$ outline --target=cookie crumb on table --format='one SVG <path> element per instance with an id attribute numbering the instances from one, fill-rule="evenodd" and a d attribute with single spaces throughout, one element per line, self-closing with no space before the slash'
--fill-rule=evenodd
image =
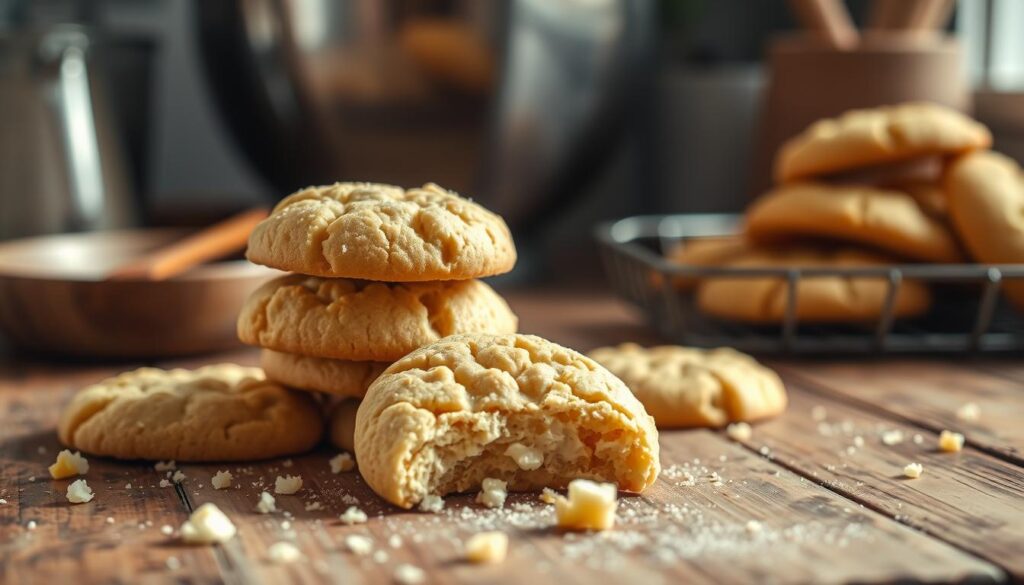
<path id="1" fill-rule="evenodd" d="M 171 477 L 171 480 L 175 483 L 180 483 L 188 477 L 180 470 L 176 470 Z"/>
<path id="2" fill-rule="evenodd" d="M 416 585 L 424 582 L 426 578 L 425 572 L 418 567 L 407 564 L 401 564 L 396 567 L 394 574 L 394 581 L 400 585 Z"/>
<path id="3" fill-rule="evenodd" d="M 68 449 L 64 449 L 58 453 L 56 460 L 48 469 L 50 474 L 53 479 L 62 479 L 78 475 L 85 475 L 89 469 L 89 465 L 87 459 L 78 452 L 72 452 Z"/>
<path id="4" fill-rule="evenodd" d="M 218 490 L 227 488 L 231 486 L 233 479 L 233 475 L 230 471 L 222 470 L 217 472 L 211 479 L 211 485 Z"/>
<path id="5" fill-rule="evenodd" d="M 80 479 L 71 483 L 67 488 L 66 497 L 69 502 L 74 503 L 85 503 L 91 501 L 95 495 L 84 479 Z"/>
<path id="6" fill-rule="evenodd" d="M 279 541 L 269 546 L 267 550 L 267 555 L 271 562 L 279 564 L 286 564 L 295 562 L 302 559 L 304 555 L 294 544 L 286 541 Z"/>
<path id="7" fill-rule="evenodd" d="M 904 440 L 904 433 L 900 430 L 897 429 L 893 430 L 884 431 L 881 436 L 882 443 L 888 446 L 893 446 L 902 443 Z"/>
<path id="8" fill-rule="evenodd" d="M 424 496 L 419 505 L 419 509 L 424 512 L 435 513 L 439 513 L 444 509 L 445 503 L 443 499 L 439 496 L 434 494 L 429 494 Z"/>
<path id="9" fill-rule="evenodd" d="M 346 536 L 344 542 L 347 549 L 354 554 L 361 556 L 367 556 L 373 549 L 373 540 L 368 536 L 356 534 L 353 534 Z"/>
<path id="10" fill-rule="evenodd" d="M 344 452 L 332 457 L 329 461 L 331 472 L 334 474 L 351 471 L 355 468 L 355 462 L 351 454 Z"/>
<path id="11" fill-rule="evenodd" d="M 255 507 L 256 511 L 262 514 L 268 514 L 276 511 L 276 500 L 270 493 L 263 491 L 260 495 L 257 503 Z"/>
<path id="12" fill-rule="evenodd" d="M 905 477 L 913 479 L 917 479 L 922 475 L 923 471 L 923 466 L 919 463 L 913 462 L 906 465 L 903 470 Z"/>
<path id="13" fill-rule="evenodd" d="M 367 522 L 368 518 L 367 514 L 362 510 L 354 506 L 350 506 L 344 513 L 339 516 L 339 520 L 346 525 L 363 524 Z"/>
<path id="14" fill-rule="evenodd" d="M 230 520 L 215 504 L 208 502 L 196 509 L 182 525 L 179 532 L 183 541 L 190 544 L 207 544 L 222 543 L 234 537 L 236 533 L 236 528 Z"/>
<path id="15" fill-rule="evenodd" d="M 476 497 L 476 502 L 480 503 L 490 508 L 502 508 L 507 498 L 507 482 L 494 478 L 485 478 L 482 482 L 481 490 Z"/>
<path id="16" fill-rule="evenodd" d="M 965 438 L 963 434 L 958 433 L 947 430 L 943 430 L 940 435 L 938 441 L 938 446 L 941 451 L 946 452 L 958 452 L 962 450 L 965 440 Z"/>
<path id="17" fill-rule="evenodd" d="M 176 469 L 176 462 L 173 460 L 164 462 L 162 461 L 158 462 L 154 465 L 154 469 L 159 472 L 172 471 Z"/>
<path id="18" fill-rule="evenodd" d="M 504 561 L 507 554 L 508 542 L 508 537 L 505 533 L 497 531 L 477 533 L 469 538 L 465 544 L 466 560 L 475 563 L 499 563 Z"/>
<path id="19" fill-rule="evenodd" d="M 567 530 L 608 530 L 614 525 L 617 505 L 617 487 L 613 484 L 596 482 L 584 479 L 575 479 L 568 484 L 568 497 L 556 495 L 554 501 L 558 527 Z"/>
<path id="20" fill-rule="evenodd" d="M 294 494 L 302 488 L 303 482 L 301 476 L 296 476 L 289 475 L 285 476 L 277 476 L 275 480 L 275 486 L 274 491 L 276 494 L 289 495 Z"/>

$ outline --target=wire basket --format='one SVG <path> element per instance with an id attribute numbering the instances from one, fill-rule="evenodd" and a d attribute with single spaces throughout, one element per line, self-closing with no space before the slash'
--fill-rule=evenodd
<path id="1" fill-rule="evenodd" d="M 865 267 L 759 268 L 687 266 L 666 260 L 663 253 L 689 238 L 736 235 L 740 221 L 740 215 L 692 214 L 686 215 L 637 216 L 598 225 L 596 233 L 606 271 L 616 292 L 643 311 L 651 325 L 676 344 L 703 347 L 731 346 L 751 353 L 836 354 L 963 352 L 1004 352 L 1024 349 L 1024 317 L 1010 306 L 1000 293 L 1005 281 L 1024 281 L 1024 265 L 941 264 L 909 264 Z M 714 317 L 698 309 L 694 290 L 683 290 L 673 284 L 679 277 L 704 279 L 719 277 L 742 278 L 775 277 L 787 281 L 785 311 L 780 323 L 772 325 L 751 324 Z M 881 316 L 869 323 L 843 324 L 801 323 L 796 311 L 798 284 L 803 277 L 881 277 L 888 285 Z M 902 284 L 909 279 L 924 283 L 930 287 L 934 301 L 926 314 L 908 319 L 894 317 L 895 300 Z"/>

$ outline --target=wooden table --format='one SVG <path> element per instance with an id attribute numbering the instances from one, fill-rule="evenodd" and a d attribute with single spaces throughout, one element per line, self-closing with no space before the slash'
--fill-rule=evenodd
<path id="1" fill-rule="evenodd" d="M 751 439 L 737 444 L 717 430 L 662 431 L 663 473 L 657 484 L 641 497 L 622 497 L 616 531 L 594 535 L 562 535 L 551 530 L 552 512 L 533 495 L 515 495 L 501 512 L 473 506 L 471 496 L 448 498 L 446 511 L 438 515 L 399 511 L 373 496 L 356 473 L 332 475 L 326 460 L 335 453 L 329 447 L 301 457 L 250 464 L 180 465 L 187 478 L 175 487 L 159 488 L 162 476 L 148 463 L 126 463 L 92 458 L 87 480 L 97 494 L 91 503 L 71 506 L 64 497 L 69 480 L 50 481 L 46 468 L 60 448 L 53 429 L 60 407 L 78 387 L 139 364 L 52 363 L 10 358 L 0 364 L 0 499 L 0 583 L 133 582 L 390 582 L 399 563 L 422 567 L 429 583 L 593 583 L 602 578 L 642 583 L 1022 580 L 1024 569 L 1024 361 L 958 358 L 822 361 L 772 360 L 788 385 L 792 405 L 782 417 L 756 425 Z M 581 349 L 623 340 L 656 341 L 631 310 L 605 297 L 585 294 L 510 294 L 523 329 Z M 222 546 L 188 547 L 161 532 L 164 524 L 176 529 L 199 504 L 213 501 L 239 526 L 239 536 Z M 469 534 L 494 527 L 511 533 L 509 560 L 497 566 L 471 566 L 461 561 L 461 543 Z M 282 474 L 301 474 L 306 486 L 296 496 L 277 496 L 279 513 L 264 516 L 253 511 L 259 492 Z M 293 564 L 271 563 L 268 546 L 283 539 L 297 543 L 307 557 Z M 968 443 L 960 454 L 941 453 L 936 449 L 937 433 L 947 428 L 964 432 Z M 337 518 L 353 499 L 372 517 L 367 525 L 345 526 Z M 353 533 L 372 536 L 376 553 L 359 557 L 348 550 L 344 539 Z M 253 364 L 253 351 L 165 363 L 159 365 L 192 365 L 229 359 Z M 209 482 L 218 469 L 229 469 L 237 476 L 235 488 L 214 491 Z M 980 406 L 980 417 L 974 422 L 957 419 L 956 410 L 970 401 Z M 901 469 L 912 460 L 925 465 L 921 479 L 905 480 Z M 894 430 L 902 433 L 903 441 L 886 445 L 881 436 Z"/>

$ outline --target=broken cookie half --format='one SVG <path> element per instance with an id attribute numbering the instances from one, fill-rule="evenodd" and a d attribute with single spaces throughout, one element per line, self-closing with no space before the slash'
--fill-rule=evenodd
<path id="1" fill-rule="evenodd" d="M 479 490 L 485 477 L 505 481 L 509 491 L 536 491 L 545 487 L 562 488 L 577 477 L 614 483 L 622 491 L 640 492 L 655 482 L 660 469 L 657 431 L 653 419 L 622 381 L 589 358 L 536 336 L 471 334 L 451 336 L 415 351 L 393 364 L 370 386 L 356 416 L 355 449 L 363 477 L 380 496 L 401 507 L 412 508 L 426 496 Z"/>

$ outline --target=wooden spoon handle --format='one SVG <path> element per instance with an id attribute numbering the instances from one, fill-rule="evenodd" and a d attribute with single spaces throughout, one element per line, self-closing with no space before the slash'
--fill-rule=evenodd
<path id="1" fill-rule="evenodd" d="M 848 11 L 841 0 L 790 0 L 790 5 L 800 22 L 832 47 L 843 49 L 849 49 L 857 44 L 859 36 L 856 29 L 853 25 Z"/>
<path id="2" fill-rule="evenodd" d="M 178 275 L 199 264 L 244 248 L 251 232 L 258 223 L 267 217 L 268 213 L 267 209 L 254 209 L 240 213 L 214 225 L 117 267 L 107 275 L 107 280 L 163 280 Z"/>

